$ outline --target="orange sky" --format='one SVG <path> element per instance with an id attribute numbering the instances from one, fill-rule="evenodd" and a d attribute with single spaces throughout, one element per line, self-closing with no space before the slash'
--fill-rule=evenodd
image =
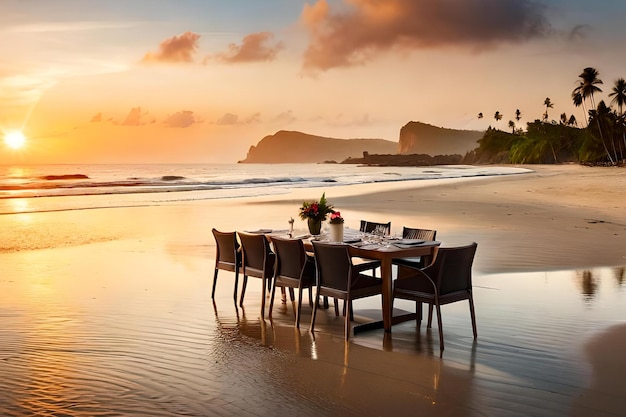
<path id="1" fill-rule="evenodd" d="M 84 2 L 79 0 L 4 0 L 0 23 L 2 62 L 0 66 L 0 130 L 22 129 L 28 139 L 27 146 L 17 152 L 0 145 L 0 164 L 37 163 L 83 163 L 236 162 L 263 137 L 282 129 L 340 138 L 380 138 L 397 141 L 400 127 L 412 120 L 458 129 L 483 129 L 496 123 L 492 116 L 497 110 L 505 116 L 498 126 L 505 130 L 517 107 L 523 112 L 519 127 L 542 116 L 546 96 L 555 104 L 549 117 L 557 120 L 563 111 L 583 120 L 582 109 L 572 107 L 570 95 L 583 68 L 595 66 L 604 82 L 602 99 L 610 101 L 607 94 L 618 77 L 626 77 L 626 60 L 621 43 L 625 38 L 626 4 L 614 1 L 546 0 L 540 3 L 523 0 L 323 0 L 311 1 L 277 0 L 224 2 L 216 0 L 180 2 L 137 0 L 131 2 L 118 0 Z M 486 115 L 481 121 L 476 117 L 480 111 Z"/>

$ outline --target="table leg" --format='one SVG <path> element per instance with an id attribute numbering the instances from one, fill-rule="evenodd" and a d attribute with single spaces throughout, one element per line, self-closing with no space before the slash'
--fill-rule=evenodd
<path id="1" fill-rule="evenodd" d="M 392 282 L 393 278 L 392 273 L 392 259 L 388 257 L 384 257 L 381 261 L 382 290 L 382 305 L 383 321 L 385 332 L 391 332 L 392 322 Z"/>

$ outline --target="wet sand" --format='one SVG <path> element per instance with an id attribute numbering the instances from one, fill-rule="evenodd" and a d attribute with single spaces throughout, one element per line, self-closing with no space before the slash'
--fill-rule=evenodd
<path id="1" fill-rule="evenodd" d="M 159 206 L 26 214 L 0 216 L 2 230 L 0 290 L 0 414 L 10 416 L 39 415 L 94 416 L 219 416 L 230 415 L 269 416 L 317 415 L 392 416 L 434 415 L 441 416 L 621 416 L 626 408 L 624 376 L 626 365 L 624 266 L 626 259 L 626 176 L 621 168 L 539 167 L 531 174 L 472 180 L 294 190 L 290 195 L 238 200 L 173 202 Z M 467 304 L 463 302 L 442 307 L 446 349 L 440 359 L 437 328 L 416 330 L 414 322 L 394 326 L 391 336 L 377 330 L 359 334 L 346 344 L 343 340 L 343 319 L 325 311 L 319 317 L 314 336 L 308 330 L 311 309 L 304 305 L 301 331 L 294 330 L 292 304 L 277 304 L 272 320 L 260 320 L 260 281 L 250 278 L 244 309 L 232 303 L 232 273 L 221 272 L 215 304 L 210 298 L 215 249 L 210 229 L 239 230 L 263 227 L 284 228 L 303 199 L 317 198 L 323 191 L 354 228 L 360 219 L 391 220 L 394 231 L 406 226 L 435 228 L 446 246 L 475 240 L 479 245 L 473 274 L 479 338 L 473 341 Z M 380 309 L 379 299 L 355 301 L 358 321 Z M 411 309 L 411 303 L 396 302 L 397 308 Z"/>

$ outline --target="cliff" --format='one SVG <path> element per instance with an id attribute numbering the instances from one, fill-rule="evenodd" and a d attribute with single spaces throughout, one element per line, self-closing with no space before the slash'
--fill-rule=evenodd
<path id="1" fill-rule="evenodd" d="M 294 131 L 279 131 L 273 135 L 266 136 L 255 146 L 251 146 L 244 160 L 238 162 L 243 163 L 318 163 L 328 161 L 341 161 L 353 157 L 362 157 L 364 152 L 370 153 L 393 154 L 397 153 L 398 143 L 381 139 L 341 139 L 321 137 Z"/>
<path id="2" fill-rule="evenodd" d="M 411 121 L 401 128 L 397 152 L 401 154 L 422 154 L 435 155 L 458 154 L 462 155 L 478 147 L 477 141 L 482 138 L 484 132 L 480 131 L 462 130 L 458 130 L 438 127 L 423 123 Z"/>

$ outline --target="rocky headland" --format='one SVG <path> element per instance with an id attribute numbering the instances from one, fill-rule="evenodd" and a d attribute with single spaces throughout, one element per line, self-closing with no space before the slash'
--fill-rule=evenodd
<path id="1" fill-rule="evenodd" d="M 419 122 L 411 121 L 401 128 L 398 142 L 382 139 L 344 139 L 323 137 L 295 131 L 281 131 L 265 137 L 255 145 L 251 146 L 245 159 L 238 162 L 242 163 L 351 163 L 375 165 L 433 165 L 461 163 L 463 156 L 477 147 L 477 142 L 485 132 L 442 128 Z"/>

